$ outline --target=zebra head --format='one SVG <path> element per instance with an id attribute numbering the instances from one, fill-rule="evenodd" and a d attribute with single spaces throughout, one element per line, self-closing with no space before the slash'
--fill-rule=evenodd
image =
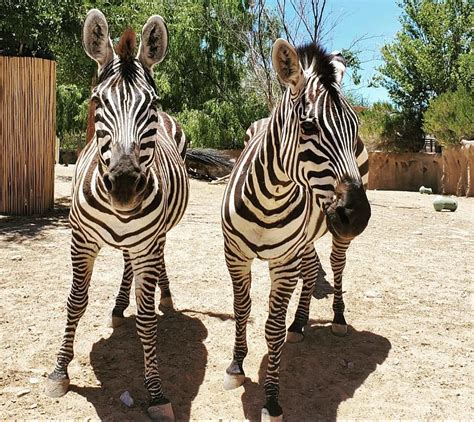
<path id="1" fill-rule="evenodd" d="M 340 86 L 345 70 L 345 61 L 339 53 L 329 54 L 317 44 L 309 44 L 296 49 L 284 39 L 278 39 L 274 44 L 272 52 L 272 62 L 280 81 L 288 88 L 285 93 L 281 102 L 275 128 L 278 132 L 281 165 L 288 178 L 314 193 L 318 206 L 325 212 L 328 228 L 334 235 L 345 238 L 353 238 L 362 232 L 367 225 L 371 212 L 356 159 L 356 148 L 358 140 L 358 119 L 354 111 L 341 92 Z"/>
<path id="2" fill-rule="evenodd" d="M 92 8 L 87 15 L 83 31 L 83 42 L 86 53 L 98 63 L 99 69 L 98 83 L 92 94 L 92 100 L 95 106 L 94 118 L 99 160 L 99 179 L 98 188 L 106 192 L 112 207 L 119 211 L 128 212 L 140 209 L 143 199 L 151 184 L 150 169 L 154 161 L 158 117 L 156 88 L 152 76 L 152 69 L 155 64 L 161 62 L 166 55 L 168 42 L 168 32 L 163 20 L 159 15 L 151 16 L 143 27 L 138 56 L 134 56 L 136 41 L 135 34 L 130 28 L 125 31 L 114 51 L 109 35 L 107 22 L 103 14 L 98 10 Z"/>

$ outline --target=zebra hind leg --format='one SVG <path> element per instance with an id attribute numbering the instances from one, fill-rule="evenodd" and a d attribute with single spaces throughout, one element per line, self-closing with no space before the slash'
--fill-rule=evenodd
<path id="1" fill-rule="evenodd" d="M 129 305 L 130 301 L 130 292 L 133 279 L 133 271 L 130 259 L 129 253 L 126 251 L 123 252 L 124 268 L 123 275 L 119 291 L 116 298 L 115 305 L 112 311 L 112 314 L 108 322 L 108 326 L 112 328 L 116 328 L 120 326 L 124 323 L 124 312 Z"/>
<path id="2" fill-rule="evenodd" d="M 226 370 L 223 383 L 224 389 L 229 390 L 237 388 L 243 384 L 245 380 L 245 373 L 243 369 L 243 362 L 248 352 L 246 333 L 246 328 L 251 309 L 250 286 L 251 288 L 251 260 L 242 260 L 226 248 L 225 254 L 227 266 L 232 280 L 234 301 L 235 331 L 235 338 L 232 362 Z"/>
<path id="3" fill-rule="evenodd" d="M 349 241 L 338 239 L 333 237 L 332 249 L 330 259 L 332 269 L 334 277 L 334 294 L 333 305 L 334 317 L 331 328 L 334 335 L 339 336 L 347 336 L 347 324 L 344 315 L 345 305 L 343 300 L 342 287 L 342 276 L 346 261 L 346 252 L 351 242 Z"/>
<path id="4" fill-rule="evenodd" d="M 303 281 L 303 286 L 297 310 L 295 315 L 295 319 L 288 329 L 286 342 L 293 343 L 304 341 L 304 335 L 303 331 L 309 320 L 309 309 L 312 296 L 316 282 L 320 265 L 319 259 L 314 247 L 312 242 L 306 246 L 302 260 L 301 269 L 301 274 Z"/>
<path id="5" fill-rule="evenodd" d="M 93 269 L 94 261 L 99 249 L 97 245 L 91 245 L 84 239 L 80 233 L 73 233 L 72 238 L 71 252 L 73 271 L 73 279 L 71 288 L 67 302 L 67 323 L 54 370 L 49 375 L 45 384 L 45 395 L 55 398 L 63 396 L 68 391 L 70 380 L 67 371 L 68 365 L 72 361 L 74 354 L 73 348 L 76 329 L 80 319 L 84 313 L 86 309 L 88 301 L 88 290 Z"/>
<path id="6" fill-rule="evenodd" d="M 160 290 L 161 294 L 160 301 L 160 309 L 164 311 L 168 310 L 173 309 L 174 305 L 169 285 L 169 280 L 167 275 L 165 262 L 164 257 L 164 243 L 160 250 L 160 266 L 161 270 L 160 271 L 158 283 Z"/>

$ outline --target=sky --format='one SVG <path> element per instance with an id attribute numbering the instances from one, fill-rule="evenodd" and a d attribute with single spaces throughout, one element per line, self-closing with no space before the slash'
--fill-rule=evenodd
<path id="1" fill-rule="evenodd" d="M 383 88 L 368 88 L 368 83 L 376 71 L 376 67 L 382 64 L 380 49 L 384 44 L 393 40 L 396 33 L 401 27 L 399 17 L 402 11 L 395 0 L 328 0 L 329 13 L 335 17 L 341 16 L 340 22 L 332 33 L 328 35 L 325 44 L 329 51 L 338 50 L 349 47 L 354 40 L 364 37 L 362 41 L 356 45 L 356 49 L 361 51 L 359 57 L 362 62 L 362 83 L 356 87 L 350 82 L 350 78 L 345 78 L 345 90 L 352 90 L 366 99 L 370 103 L 378 101 L 389 101 L 388 92 Z"/>
<path id="2" fill-rule="evenodd" d="M 329 23 L 337 19 L 338 23 L 334 30 L 323 39 L 323 44 L 328 51 L 341 50 L 345 48 L 349 48 L 354 41 L 362 37 L 364 38 L 356 45 L 355 49 L 360 51 L 359 57 L 362 61 L 361 68 L 362 83 L 356 87 L 346 75 L 344 79 L 344 90 L 349 90 L 361 96 L 371 104 L 377 101 L 389 101 L 388 92 L 383 88 L 368 88 L 369 81 L 377 73 L 375 68 L 382 64 L 380 49 L 384 44 L 393 40 L 396 33 L 401 27 L 399 19 L 402 10 L 397 4 L 397 0 L 327 0 L 326 10 Z"/>

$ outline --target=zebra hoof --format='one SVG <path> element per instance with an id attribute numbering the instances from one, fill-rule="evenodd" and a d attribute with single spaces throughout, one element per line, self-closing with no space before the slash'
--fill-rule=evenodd
<path id="1" fill-rule="evenodd" d="M 347 325 L 342 324 L 332 323 L 331 330 L 334 335 L 341 337 L 348 336 Z"/>
<path id="2" fill-rule="evenodd" d="M 174 422 L 175 419 L 171 403 L 160 405 L 156 405 L 148 407 L 148 413 L 150 417 L 153 421 L 164 422 Z"/>
<path id="3" fill-rule="evenodd" d="M 173 308 L 174 306 L 173 301 L 171 296 L 165 296 L 167 297 L 162 297 L 160 300 L 160 306 L 167 308 Z"/>
<path id="4" fill-rule="evenodd" d="M 261 422 L 283 422 L 283 416 L 282 414 L 278 416 L 271 416 L 269 412 L 266 408 L 263 408 L 261 412 Z"/>
<path id="5" fill-rule="evenodd" d="M 107 326 L 110 328 L 116 328 L 124 324 L 126 318 L 113 315 L 112 315 L 107 322 Z"/>
<path id="6" fill-rule="evenodd" d="M 245 375 L 243 374 L 239 374 L 231 375 L 226 372 L 224 378 L 223 386 L 225 390 L 230 390 L 235 389 L 239 387 L 244 383 L 245 379 Z"/>
<path id="7" fill-rule="evenodd" d="M 64 396 L 67 392 L 70 384 L 70 380 L 66 375 L 65 377 L 57 376 L 54 371 L 48 377 L 45 382 L 45 386 L 44 391 L 46 396 L 53 398 L 58 398 Z"/>
<path id="8" fill-rule="evenodd" d="M 303 341 L 304 339 L 304 335 L 301 333 L 292 331 L 288 331 L 287 334 L 286 341 L 289 343 L 299 343 Z"/>

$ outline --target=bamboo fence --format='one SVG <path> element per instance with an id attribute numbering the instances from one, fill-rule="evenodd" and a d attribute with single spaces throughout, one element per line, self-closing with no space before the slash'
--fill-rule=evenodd
<path id="1" fill-rule="evenodd" d="M 25 215 L 40 214 L 52 208 L 54 203 L 54 172 L 56 117 L 56 65 L 55 61 L 33 58 L 0 56 L 0 214 Z"/>

